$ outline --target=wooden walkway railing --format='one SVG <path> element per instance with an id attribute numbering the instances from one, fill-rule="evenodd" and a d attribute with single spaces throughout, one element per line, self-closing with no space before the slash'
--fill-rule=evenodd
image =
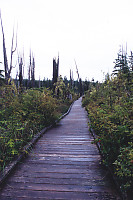
<path id="1" fill-rule="evenodd" d="M 51 199 L 65 199 L 69 200 L 73 199 L 78 200 L 86 199 L 91 200 L 105 200 L 120 199 L 120 198 L 110 181 L 107 173 L 100 164 L 100 156 L 96 145 L 91 143 L 93 139 L 92 135 L 89 133 L 87 123 L 87 115 L 85 111 L 81 105 L 81 99 L 77 100 L 72 107 L 71 112 L 65 118 L 61 120 L 57 126 L 47 131 L 39 140 L 34 147 L 32 151 L 27 158 L 20 163 L 12 174 L 8 179 L 6 183 L 0 192 L 0 200 L 6 200 L 10 199 L 15 200 L 31 200 L 38 199 L 36 200 Z"/>

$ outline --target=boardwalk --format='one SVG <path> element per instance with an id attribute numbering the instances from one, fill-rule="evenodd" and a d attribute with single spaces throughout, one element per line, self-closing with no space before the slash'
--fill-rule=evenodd
<path id="1" fill-rule="evenodd" d="M 22 163 L 21 162 L 8 180 L 4 187 L 0 192 L 0 200 L 6 200 L 10 199 L 15 200 L 27 200 L 60 199 L 65 199 L 69 200 L 73 199 L 78 200 L 86 199 L 91 200 L 105 200 L 120 199 L 109 181 L 108 174 L 102 167 L 100 164 L 100 156 L 96 146 L 97 145 L 90 143 L 94 140 L 88 130 L 87 121 L 87 116 L 85 110 L 81 106 L 81 98 L 75 102 L 70 113 L 63 119 L 62 119 L 58 125 L 45 133 L 42 138 L 39 139 L 31 153 Z"/>

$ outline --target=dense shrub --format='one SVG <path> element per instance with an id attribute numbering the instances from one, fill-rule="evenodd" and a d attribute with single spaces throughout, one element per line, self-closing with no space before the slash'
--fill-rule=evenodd
<path id="1" fill-rule="evenodd" d="M 35 134 L 43 128 L 51 124 L 64 112 L 70 107 L 71 101 L 53 98 L 50 91 L 45 90 L 31 89 L 27 90 L 22 93 L 18 93 L 15 86 L 13 82 L 11 83 L 13 84 L 0 87 L 0 170 L 4 168 L 7 163 L 16 155 L 20 154 L 23 150 L 24 145 L 32 139 Z"/>
<path id="2" fill-rule="evenodd" d="M 90 125 L 95 131 L 97 138 L 95 141 L 100 143 L 101 151 L 103 155 L 103 163 L 107 166 L 109 166 L 117 177 L 121 188 L 126 191 L 130 190 L 133 186 L 133 126 L 133 97 L 131 79 L 130 82 L 126 79 L 125 74 L 118 72 L 117 76 L 112 76 L 111 78 L 107 75 L 105 82 L 96 86 L 92 91 L 88 91 L 83 101 L 83 106 L 85 106 L 88 112 L 91 123 Z M 130 77 L 132 76 L 132 72 L 130 72 Z"/>

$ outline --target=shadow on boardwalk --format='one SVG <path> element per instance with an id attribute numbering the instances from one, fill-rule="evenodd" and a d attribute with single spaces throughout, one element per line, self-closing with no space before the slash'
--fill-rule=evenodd
<path id="1" fill-rule="evenodd" d="M 87 123 L 87 115 L 85 111 L 81 105 L 81 99 L 77 100 L 72 107 L 70 114 L 60 121 L 58 125 L 45 133 L 41 139 L 37 142 L 29 156 L 20 163 L 15 170 L 8 179 L 2 190 L 0 192 L 0 200 L 6 200 L 10 199 L 15 200 L 53 199 L 67 199 L 69 200 L 74 199 L 78 200 L 84 199 L 95 200 L 105 200 L 120 199 L 119 196 L 113 187 L 113 186 L 109 180 L 108 173 L 102 167 L 100 164 L 100 156 L 96 145 L 91 143 L 93 139 L 92 135 L 89 133 Z"/>

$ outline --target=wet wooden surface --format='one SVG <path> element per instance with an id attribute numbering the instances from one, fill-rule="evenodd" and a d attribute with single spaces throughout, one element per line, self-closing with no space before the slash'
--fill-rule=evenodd
<path id="1" fill-rule="evenodd" d="M 100 156 L 96 145 L 91 143 L 93 139 L 92 135 L 89 133 L 87 123 L 87 115 L 85 111 L 81 105 L 81 99 L 75 102 L 70 113 L 63 119 L 62 119 L 58 125 L 45 133 L 42 138 L 40 138 L 27 158 L 23 160 L 9 178 L 4 186 L 0 191 L 0 200 L 6 200 L 10 199 L 15 200 L 32 200 L 36 199 L 40 200 L 47 199 L 65 199 L 72 200 L 70 199 L 80 200 L 84 199 L 95 200 L 105 200 L 120 199 L 108 176 L 108 172 L 103 169 L 100 163 Z"/>

